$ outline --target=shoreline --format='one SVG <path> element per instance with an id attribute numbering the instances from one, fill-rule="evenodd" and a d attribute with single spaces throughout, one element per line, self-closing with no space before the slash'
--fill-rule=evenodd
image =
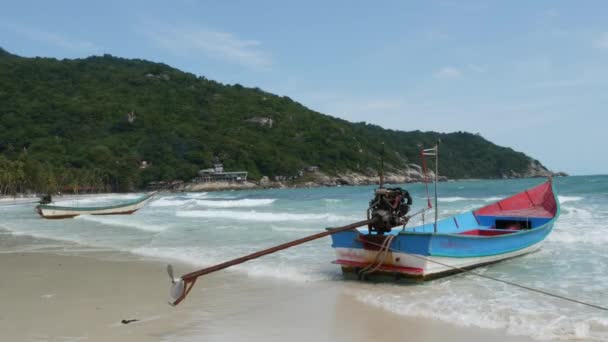
<path id="1" fill-rule="evenodd" d="M 529 338 L 507 335 L 505 331 L 456 326 L 440 321 L 398 315 L 356 300 L 353 292 L 361 285 L 357 282 L 339 281 L 309 282 L 300 283 L 261 277 L 249 277 L 237 271 L 226 271 L 207 276 L 199 281 L 186 301 L 177 307 L 167 305 L 169 282 L 163 261 L 124 252 L 89 249 L 85 247 L 73 250 L 57 248 L 0 253 L 0 272 L 11 275 L 0 283 L 0 291 L 12 294 L 4 300 L 5 308 L 13 308 L 0 314 L 0 329 L 8 340 L 160 341 L 259 341 L 381 341 L 406 340 L 427 341 L 448 340 L 453 341 L 492 340 L 500 342 L 533 341 Z M 195 267 L 175 263 L 176 275 L 190 271 Z M 121 324 L 122 319 L 138 319 L 131 324 Z"/>
<path id="2" fill-rule="evenodd" d="M 63 199 L 69 199 L 74 196 L 90 196 L 102 194 L 123 194 L 149 192 L 154 191 L 171 193 L 192 192 L 238 191 L 243 190 L 289 189 L 304 189 L 328 187 L 355 186 L 363 186 L 378 185 L 379 181 L 368 181 L 354 184 L 336 182 L 337 177 L 330 182 L 312 182 L 294 183 L 278 181 L 270 181 L 263 184 L 259 182 L 247 182 L 243 183 L 221 182 L 191 183 L 183 183 L 175 188 L 167 187 L 135 189 L 127 192 L 97 192 L 75 193 L 63 193 L 60 195 L 52 195 L 56 197 Z M 39 195 L 33 195 L 33 193 L 19 193 L 14 195 L 0 195 L 0 205 L 17 204 L 21 204 L 39 200 Z M 500 180 L 523 179 L 546 178 L 543 176 L 535 176 L 531 177 L 499 178 L 483 178 L 485 179 L 472 178 L 454 179 L 440 178 L 439 182 L 449 182 L 489 180 Z M 386 178 L 385 185 L 413 184 L 424 183 L 419 180 L 413 180 L 400 182 L 390 178 Z M 569 175 L 554 175 L 554 177 L 572 177 Z"/>
<path id="3" fill-rule="evenodd" d="M 187 183 L 181 184 L 179 188 L 173 189 L 158 189 L 161 191 L 174 193 L 185 192 L 202 192 L 225 191 L 279 189 L 304 189 L 330 187 L 353 186 L 363 186 L 378 185 L 379 181 L 373 181 L 357 183 L 339 183 L 334 181 L 328 183 L 324 182 L 314 182 L 294 183 L 275 181 L 268 182 L 263 184 L 248 182 L 244 184 L 223 182 L 191 183 Z M 501 178 L 495 178 L 479 179 L 475 178 L 455 179 L 440 178 L 439 182 L 479 181 L 480 180 L 501 180 L 547 178 L 543 176 L 535 176 L 533 177 Z M 423 184 L 423 182 L 418 180 L 404 181 L 394 181 L 389 178 L 385 180 L 384 185 L 414 184 Z M 140 191 L 151 191 L 149 189 Z M 558 176 L 561 177 L 570 177 L 568 176 Z"/>
<path id="4" fill-rule="evenodd" d="M 298 208 L 297 213 L 310 212 L 313 202 L 303 201 L 304 206 L 296 206 L 289 202 L 274 204 L 269 208 L 249 209 L 250 200 L 284 198 L 310 198 L 291 190 L 264 192 L 258 191 L 200 196 L 193 194 L 159 194 L 170 198 L 140 215 L 65 221 L 40 221 L 25 204 L 18 208 L 4 208 L 4 220 L 0 224 L 0 264 L 5 275 L 0 287 L 7 296 L 5 313 L 0 313 L 0 328 L 7 332 L 15 327 L 32 334 L 25 338 L 13 329 L 14 340 L 62 340 L 68 337 L 87 339 L 148 340 L 185 341 L 210 340 L 289 340 L 309 334 L 319 340 L 419 340 L 446 339 L 495 339 L 499 341 L 524 341 L 530 338 L 511 336 L 520 333 L 540 339 L 586 337 L 590 339 L 603 336 L 605 324 L 593 313 L 590 319 L 569 308 L 563 308 L 573 320 L 559 321 L 559 312 L 551 312 L 552 302 L 520 294 L 511 300 L 511 290 L 458 278 L 420 289 L 343 281 L 326 248 L 322 245 L 254 261 L 201 279 L 185 302 L 162 318 L 154 318 L 165 309 L 169 284 L 165 270 L 166 261 L 179 259 L 191 264 L 175 264 L 176 276 L 195 270 L 193 265 L 223 261 L 248 252 L 237 245 L 262 236 L 253 247 L 257 249 L 317 229 L 317 221 L 292 227 L 285 223 L 275 224 L 262 220 L 256 224 L 257 215 L 245 215 L 252 224 L 247 230 L 237 229 L 242 223 L 242 217 L 221 227 L 216 220 L 204 225 L 204 220 L 173 218 L 180 208 L 219 211 L 222 219 L 230 212 L 223 206 L 235 204 L 233 213 L 270 212 L 279 217 L 290 208 Z M 529 284 L 545 280 L 541 270 L 558 268 L 565 259 L 552 260 L 560 244 L 595 242 L 597 235 L 571 236 L 564 228 L 575 219 L 589 227 L 593 218 L 575 214 L 599 194 L 586 192 L 597 180 L 573 178 L 561 184 L 582 184 L 582 191 L 567 189 L 570 215 L 556 231 L 557 236 L 545 246 L 546 250 L 521 261 L 499 265 L 497 272 Z M 509 185 L 499 181 L 483 182 L 470 187 L 463 183 L 446 186 L 445 208 L 462 208 L 469 204 L 463 197 L 479 202 L 491 200 L 489 187 L 501 192 L 535 180 L 517 180 Z M 138 309 L 135 316 L 115 304 L 104 314 L 89 313 L 91 307 L 53 304 L 55 312 L 70 311 L 68 318 L 54 319 L 49 301 L 70 298 L 71 292 L 78 301 L 88 301 L 90 295 L 102 303 L 129 303 L 129 309 L 152 304 L 159 309 L 148 311 Z M 332 200 L 344 193 L 361 200 L 368 187 L 319 192 L 304 190 L 322 198 L 322 209 L 312 212 L 318 214 L 344 206 L 343 201 Z M 129 292 L 140 292 L 133 282 L 146 284 L 144 299 L 121 293 L 105 293 L 107 288 L 119 282 L 118 289 L 129 288 Z M 128 336 L 116 319 L 144 319 L 132 324 L 143 326 Z M 40 272 L 36 293 L 19 283 L 31 276 L 27 273 Z M 59 262 L 80 274 L 67 273 L 48 260 L 58 260 L 57 253 L 65 259 Z M 4 258 L 10 254 L 31 257 L 29 262 Z M 63 294 L 41 286 L 49 283 L 66 290 Z M 52 326 L 69 327 L 73 324 L 83 326 L 83 330 L 57 329 Z M 198 201 L 203 198 L 219 200 L 217 208 L 205 206 L 212 201 Z M 475 191 L 457 197 L 462 185 Z M 171 319 L 171 312 L 188 312 L 175 321 Z M 354 202 L 343 212 L 350 213 L 360 205 Z M 74 290 L 73 282 L 87 288 L 87 292 Z M 540 272 L 519 277 L 532 267 Z M 20 303 L 29 303 L 29 311 L 21 312 Z M 291 222 L 306 216 L 286 216 Z M 114 194 L 105 197 L 116 200 L 122 195 Z M 63 279 L 51 279 L 61 272 Z M 146 324 L 155 324 L 155 329 L 147 328 Z M 21 322 L 33 322 L 28 326 Z"/>

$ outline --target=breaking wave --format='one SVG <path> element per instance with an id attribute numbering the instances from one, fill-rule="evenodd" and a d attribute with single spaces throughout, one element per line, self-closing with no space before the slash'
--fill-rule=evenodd
<path id="1" fill-rule="evenodd" d="M 335 222 L 353 220 L 353 217 L 337 215 L 328 213 L 322 214 L 305 214 L 287 213 L 265 212 L 258 212 L 253 210 L 249 211 L 210 210 L 193 210 L 189 211 L 177 211 L 175 216 L 182 217 L 205 218 L 217 218 L 239 220 L 270 222 L 293 221 L 299 221 L 303 220 L 312 221 L 324 221 Z"/>
<path id="2" fill-rule="evenodd" d="M 481 200 L 488 202 L 494 202 L 499 201 L 505 198 L 503 197 L 498 197 L 497 196 L 493 197 L 484 198 Z"/>
<path id="3" fill-rule="evenodd" d="M 203 192 L 199 193 L 186 193 L 185 196 L 196 199 L 206 198 L 208 197 L 208 193 L 206 192 Z"/>
<path id="4" fill-rule="evenodd" d="M 195 205 L 213 208 L 227 208 L 250 207 L 265 206 L 270 205 L 276 201 L 276 199 L 242 199 L 238 200 L 197 200 Z"/>
<path id="5" fill-rule="evenodd" d="M 276 201 L 276 199 L 249 199 L 227 200 L 215 200 L 207 199 L 203 200 L 197 199 L 162 198 L 161 198 L 149 204 L 150 206 L 157 207 L 168 207 L 191 206 L 197 206 L 213 208 L 228 208 L 251 207 L 266 206 L 270 205 Z"/>
<path id="6" fill-rule="evenodd" d="M 567 206 L 562 206 L 562 214 L 556 222 L 553 233 L 548 237 L 548 241 L 569 244 L 583 243 L 597 245 L 603 245 L 608 243 L 608 226 L 606 223 L 606 217 L 597 216 L 593 211 L 585 209 Z"/>
<path id="7" fill-rule="evenodd" d="M 320 232 L 322 231 L 318 228 L 307 228 L 289 227 L 285 227 L 271 226 L 271 230 L 279 232 Z"/>
<path id="8" fill-rule="evenodd" d="M 501 197 L 493 196 L 495 197 L 479 198 L 475 198 L 455 197 L 440 197 L 439 196 L 438 201 L 443 202 L 448 202 L 471 201 L 478 201 L 493 202 L 502 200 L 505 197 Z"/>
<path id="9" fill-rule="evenodd" d="M 565 196 L 559 195 L 558 198 L 560 203 L 562 203 L 580 201 L 584 199 L 583 197 L 575 196 Z"/>
<path id="10" fill-rule="evenodd" d="M 439 196 L 438 201 L 443 202 L 453 202 L 462 201 L 471 200 L 470 198 L 458 197 L 440 197 Z"/>
<path id="11" fill-rule="evenodd" d="M 189 203 L 191 203 L 195 200 L 190 199 L 168 198 L 159 198 L 149 203 L 148 205 L 152 207 L 169 207 L 180 206 L 185 205 Z"/>
<path id="12" fill-rule="evenodd" d="M 94 222 L 105 225 L 120 227 L 124 227 L 133 228 L 141 230 L 154 232 L 158 232 L 165 231 L 171 227 L 168 225 L 163 225 L 149 224 L 145 222 L 132 220 L 126 217 L 114 216 L 85 215 L 81 215 L 74 218 L 76 220 L 82 220 Z"/>
<path id="13" fill-rule="evenodd" d="M 319 271 L 312 265 L 296 265 L 285 260 L 273 260 L 273 262 L 265 262 L 258 260 L 253 262 L 237 265 L 230 268 L 232 271 L 243 272 L 249 276 L 258 277 L 268 277 L 282 279 L 297 282 L 306 282 L 324 280 L 330 279 L 332 277 Z M 243 251 L 223 248 L 209 249 L 204 250 L 194 247 L 171 248 L 153 247 L 142 247 L 129 250 L 129 252 L 145 256 L 167 260 L 173 260 L 199 267 L 203 267 L 219 263 L 227 260 L 233 257 L 236 252 L 237 255 L 246 253 Z"/>
<path id="14" fill-rule="evenodd" d="M 376 289 L 367 289 L 354 293 L 355 298 L 362 302 L 400 315 L 440 320 L 457 326 L 496 329 L 504 329 L 509 335 L 528 336 L 538 340 L 577 339 L 596 341 L 605 341 L 608 336 L 608 319 L 592 316 L 593 313 L 581 313 L 574 307 L 564 307 L 561 303 L 537 297 L 533 294 L 525 293 L 482 280 L 461 278 L 457 281 L 444 281 L 440 283 L 410 287 L 397 287 L 381 292 Z M 476 288 L 475 292 L 470 290 Z"/>

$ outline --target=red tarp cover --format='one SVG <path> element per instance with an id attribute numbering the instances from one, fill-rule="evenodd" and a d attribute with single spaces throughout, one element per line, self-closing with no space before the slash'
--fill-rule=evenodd
<path id="1" fill-rule="evenodd" d="M 515 217 L 529 217 L 550 218 L 555 216 L 557 206 L 555 200 L 550 180 L 538 186 L 479 209 L 473 213 L 477 216 L 492 216 Z"/>

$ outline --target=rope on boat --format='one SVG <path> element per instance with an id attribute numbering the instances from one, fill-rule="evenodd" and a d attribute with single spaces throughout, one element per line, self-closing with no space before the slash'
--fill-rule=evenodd
<path id="1" fill-rule="evenodd" d="M 384 240 L 378 252 L 374 261 L 362 269 L 358 273 L 359 279 L 363 279 L 369 274 L 371 274 L 378 270 L 385 262 L 389 252 L 391 244 L 396 235 L 388 235 Z"/>
<path id="2" fill-rule="evenodd" d="M 522 289 L 537 293 L 571 302 L 593 308 L 605 311 L 608 311 L 608 307 L 603 306 L 596 304 L 585 302 L 546 291 L 528 286 L 519 284 L 509 281 L 486 275 L 471 270 L 450 265 L 418 255 L 407 253 L 388 247 L 391 251 L 405 254 L 409 256 L 417 258 L 443 266 L 465 273 L 471 274 L 483 278 L 491 280 Z M 383 246 L 371 241 L 366 241 L 367 243 L 378 246 Z"/>

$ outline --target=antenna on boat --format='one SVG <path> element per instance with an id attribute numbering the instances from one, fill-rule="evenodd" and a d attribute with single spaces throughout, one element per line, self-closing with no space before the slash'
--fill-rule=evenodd
<path id="1" fill-rule="evenodd" d="M 434 229 L 434 233 L 437 233 L 438 209 L 438 197 L 437 193 L 438 171 L 438 165 L 439 147 L 440 139 L 438 139 L 436 143 L 435 147 L 427 149 L 422 149 L 422 157 L 427 156 L 435 156 L 435 164 L 434 187 L 434 196 L 435 216 Z M 426 173 L 426 167 L 425 170 Z M 429 205 L 430 207 L 430 202 Z"/>
<path id="2" fill-rule="evenodd" d="M 379 178 L 380 176 L 379 183 L 379 188 L 383 188 L 384 182 L 384 161 L 385 145 L 383 141 L 382 144 L 382 148 L 380 158 L 380 169 Z"/>
<path id="3" fill-rule="evenodd" d="M 438 210 L 438 196 L 437 192 L 438 176 L 438 169 L 439 147 L 440 139 L 438 139 L 436 144 L 435 147 L 435 157 L 436 162 L 435 163 L 435 184 L 434 189 L 435 195 L 434 193 L 435 207 L 435 217 L 434 232 L 437 233 Z"/>

